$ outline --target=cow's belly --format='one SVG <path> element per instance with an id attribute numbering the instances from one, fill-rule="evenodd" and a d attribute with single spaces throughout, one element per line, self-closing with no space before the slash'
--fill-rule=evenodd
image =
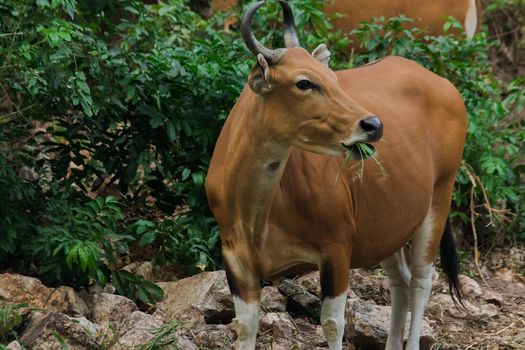
<path id="1" fill-rule="evenodd" d="M 297 236 L 281 231 L 274 226 L 262 240 L 258 250 L 258 254 L 259 270 L 262 278 L 269 280 L 284 276 L 315 270 L 316 270 L 320 259 L 320 255 L 319 250 L 315 242 L 302 242 L 293 238 Z"/>
<path id="2" fill-rule="evenodd" d="M 357 208 L 358 213 L 356 217 L 356 234 L 352 245 L 351 260 L 352 268 L 371 266 L 380 262 L 397 251 L 412 238 L 431 210 L 432 194 L 432 185 L 430 181 L 425 181 L 418 183 L 412 181 L 398 182 L 396 186 L 390 186 L 384 187 L 379 184 L 367 186 L 367 198 L 360 199 L 361 204 Z"/>

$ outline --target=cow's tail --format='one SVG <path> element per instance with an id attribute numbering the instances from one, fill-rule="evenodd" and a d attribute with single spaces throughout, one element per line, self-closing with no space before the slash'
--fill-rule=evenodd
<path id="1" fill-rule="evenodd" d="M 447 218 L 445 229 L 440 244 L 440 256 L 442 268 L 446 275 L 449 286 L 449 291 L 454 302 L 458 307 L 465 308 L 462 298 L 458 276 L 460 269 L 460 265 L 456 249 L 456 246 L 451 226 L 450 219 Z"/>

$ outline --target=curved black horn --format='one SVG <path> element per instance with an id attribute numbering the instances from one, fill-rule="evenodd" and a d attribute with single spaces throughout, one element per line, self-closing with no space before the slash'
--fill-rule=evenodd
<path id="1" fill-rule="evenodd" d="M 289 48 L 296 47 L 300 47 L 300 44 L 297 33 L 294 19 L 292 10 L 289 4 L 284 0 L 279 0 L 280 3 L 283 10 L 284 39 L 285 43 L 285 47 Z"/>
<path id="2" fill-rule="evenodd" d="M 261 54 L 267 60 L 269 64 L 274 64 L 278 62 L 284 53 L 282 49 L 280 50 L 274 50 L 267 48 L 260 43 L 255 37 L 253 33 L 251 27 L 251 23 L 254 13 L 264 4 L 263 0 L 252 5 L 246 12 L 241 22 L 241 30 L 242 36 L 248 48 L 254 55 Z"/>

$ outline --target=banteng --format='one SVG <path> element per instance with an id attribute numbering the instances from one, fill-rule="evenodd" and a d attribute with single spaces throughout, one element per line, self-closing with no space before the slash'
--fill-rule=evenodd
<path id="1" fill-rule="evenodd" d="M 398 57 L 387 57 L 359 68 L 334 72 L 328 66 L 330 54 L 325 45 L 320 45 L 310 54 L 299 45 L 291 11 L 286 2 L 282 0 L 286 48 L 271 50 L 257 41 L 251 30 L 251 18 L 263 2 L 256 3 L 246 13 L 240 27 L 247 46 L 257 58 L 244 89 L 229 116 L 217 142 L 207 177 L 206 188 L 210 206 L 220 226 L 224 263 L 235 306 L 239 349 L 254 349 L 258 327 L 261 281 L 293 273 L 319 269 L 323 299 L 321 314 L 321 324 L 330 349 L 341 349 L 350 269 L 382 263 L 391 285 L 392 314 L 387 349 L 401 349 L 407 310 L 411 308 L 411 322 L 407 350 L 418 350 L 423 314 L 431 289 L 434 261 L 441 246 L 441 261 L 453 289 L 457 292 L 457 258 L 448 220 L 455 175 L 460 163 L 467 127 L 467 114 L 461 96 L 451 83 L 409 60 Z M 377 160 L 360 160 L 359 143 L 374 143 Z M 410 266 L 404 256 L 404 246 L 411 241 Z M 344 159 L 349 153 L 355 160 L 340 171 Z"/>

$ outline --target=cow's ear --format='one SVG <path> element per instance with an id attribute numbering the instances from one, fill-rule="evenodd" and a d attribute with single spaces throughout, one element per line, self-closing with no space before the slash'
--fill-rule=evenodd
<path id="1" fill-rule="evenodd" d="M 270 93 L 269 70 L 269 66 L 266 60 L 262 54 L 257 54 L 257 62 L 251 71 L 248 81 L 250 87 L 256 94 L 263 95 Z"/>
<path id="2" fill-rule="evenodd" d="M 320 62 L 328 67 L 331 54 L 326 45 L 325 44 L 321 44 L 312 52 L 312 56 Z"/>

